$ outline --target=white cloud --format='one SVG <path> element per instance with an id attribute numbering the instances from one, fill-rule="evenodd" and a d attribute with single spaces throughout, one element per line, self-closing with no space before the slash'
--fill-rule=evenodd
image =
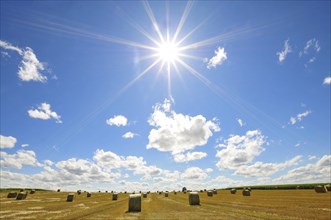
<path id="1" fill-rule="evenodd" d="M 314 160 L 319 159 L 315 156 L 309 155 L 308 158 L 308 160 Z"/>
<path id="2" fill-rule="evenodd" d="M 104 167 L 110 170 L 110 169 L 119 168 L 121 165 L 121 161 L 122 161 L 121 157 L 114 153 L 110 151 L 105 151 L 101 149 L 97 149 L 95 152 L 93 159 L 96 161 L 99 166 Z"/>
<path id="3" fill-rule="evenodd" d="M 128 121 L 126 117 L 121 115 L 114 115 L 114 117 L 112 118 L 108 118 L 110 119 L 106 120 L 106 123 L 111 126 L 114 125 L 118 127 L 122 126 L 126 126 L 128 123 Z"/>
<path id="4" fill-rule="evenodd" d="M 241 136 L 237 135 L 231 137 L 224 141 L 224 144 L 220 144 L 217 146 L 224 149 L 218 151 L 216 155 L 219 159 L 216 165 L 220 170 L 225 169 L 236 169 L 253 161 L 253 159 L 261 154 L 264 150 L 263 145 L 265 142 L 265 138 L 260 131 L 256 130 L 251 131 L 247 131 L 245 135 Z"/>
<path id="5" fill-rule="evenodd" d="M 41 119 L 44 120 L 48 120 L 52 118 L 56 120 L 56 123 L 62 123 L 61 118 L 61 116 L 51 110 L 51 105 L 47 103 L 43 103 L 36 109 L 32 109 L 28 110 L 28 113 L 31 118 Z"/>
<path id="6" fill-rule="evenodd" d="M 164 103 L 163 105 L 158 103 L 154 107 L 154 111 L 147 122 L 154 127 L 150 132 L 149 137 L 148 135 L 149 141 L 147 148 L 148 149 L 154 148 L 160 151 L 167 152 L 172 152 L 173 155 L 178 154 L 184 152 L 188 150 L 193 150 L 197 146 L 201 146 L 205 145 L 214 132 L 220 131 L 220 128 L 215 119 L 211 121 L 207 121 L 205 117 L 201 115 L 198 115 L 193 117 L 188 115 L 178 114 L 174 111 L 169 108 L 164 108 Z M 167 100 L 164 102 L 167 103 Z"/>
<path id="7" fill-rule="evenodd" d="M 132 132 L 126 132 L 122 137 L 126 139 L 133 138 L 136 136 L 137 136 L 137 134 Z"/>
<path id="8" fill-rule="evenodd" d="M 309 40 L 306 43 L 305 47 L 304 47 L 303 51 L 300 51 L 299 56 L 302 57 L 302 55 L 307 55 L 314 54 L 316 55 L 321 49 L 320 45 L 319 44 L 318 40 L 315 39 L 317 38 L 313 38 Z M 315 62 L 316 58 L 316 56 L 311 56 L 304 65 L 306 69 L 308 66 L 308 64 Z"/>
<path id="9" fill-rule="evenodd" d="M 325 78 L 324 77 L 323 85 L 330 85 L 331 83 L 331 77 L 329 76 Z"/>
<path id="10" fill-rule="evenodd" d="M 274 182 L 289 183 L 303 183 L 301 182 L 312 183 L 317 181 L 320 182 L 329 182 L 331 178 L 331 155 L 325 155 L 315 163 L 307 164 L 307 165 L 296 168 L 289 171 L 284 175 L 278 178 L 274 179 Z"/>
<path id="11" fill-rule="evenodd" d="M 9 148 L 13 148 L 15 145 L 17 141 L 18 140 L 14 137 L 10 136 L 6 136 L 0 135 L 0 149 Z"/>
<path id="12" fill-rule="evenodd" d="M 207 172 L 204 170 L 198 167 L 189 167 L 181 174 L 181 178 L 185 179 L 202 180 L 206 179 L 208 176 Z"/>
<path id="13" fill-rule="evenodd" d="M 194 160 L 198 160 L 203 158 L 207 156 L 207 153 L 203 152 L 189 152 L 185 154 L 177 154 L 173 155 L 175 162 L 179 163 L 184 162 L 186 162 Z"/>
<path id="14" fill-rule="evenodd" d="M 242 119 L 238 118 L 237 117 L 237 121 L 240 126 L 241 127 L 242 127 L 246 124 Z"/>
<path id="15" fill-rule="evenodd" d="M 1 52 L 1 56 L 5 58 L 6 57 L 8 57 L 9 59 L 10 56 L 8 52 L 2 51 Z"/>
<path id="16" fill-rule="evenodd" d="M 93 165 L 92 163 L 86 160 L 80 159 L 72 158 L 65 161 L 61 161 L 57 163 L 56 162 L 56 167 L 57 167 L 71 174 L 76 175 L 82 175 L 86 173 L 90 172 Z"/>
<path id="17" fill-rule="evenodd" d="M 120 168 L 124 168 L 128 170 L 134 171 L 134 174 L 143 174 L 146 178 L 155 175 L 159 175 L 162 171 L 162 170 L 154 166 L 146 166 L 146 161 L 142 158 L 144 157 L 129 156 L 125 157 L 124 156 L 120 156 L 110 151 L 105 151 L 101 149 L 97 149 L 93 158 L 95 162 L 96 160 L 97 165 L 104 169 L 108 170 Z"/>
<path id="18" fill-rule="evenodd" d="M 322 49 L 321 48 L 319 44 L 318 40 L 315 39 L 317 38 L 313 38 L 311 39 L 306 42 L 306 46 L 304 47 L 303 52 L 304 54 L 308 54 L 310 50 L 312 50 L 316 52 L 318 52 Z"/>
<path id="19" fill-rule="evenodd" d="M 36 159 L 36 156 L 34 151 L 19 150 L 14 154 L 9 154 L 5 152 L 1 152 L 0 150 L 0 158 L 2 158 L 0 161 L 1 167 L 8 168 L 10 168 L 21 169 L 23 165 L 40 166 L 40 165 Z"/>
<path id="20" fill-rule="evenodd" d="M 308 116 L 308 115 L 312 113 L 310 110 L 308 110 L 302 113 L 300 113 L 296 116 L 294 116 L 290 117 L 290 121 L 289 124 L 293 125 L 297 123 L 297 122 L 301 122 L 303 118 Z"/>
<path id="21" fill-rule="evenodd" d="M 4 48 L 5 50 L 9 50 L 17 52 L 18 54 L 22 56 L 22 60 L 20 65 L 19 68 L 18 74 L 19 78 L 23 81 L 34 81 L 45 82 L 47 81 L 47 77 L 41 74 L 42 73 L 40 72 L 45 70 L 44 64 L 40 62 L 36 56 L 31 48 L 27 47 L 24 49 L 14 46 L 7 42 L 0 40 L 0 47 Z"/>
<path id="22" fill-rule="evenodd" d="M 289 43 L 289 39 L 287 39 L 284 43 L 284 47 L 283 51 L 275 53 L 277 54 L 275 55 L 278 55 L 279 62 L 283 62 L 286 59 L 287 55 L 288 54 L 292 52 L 292 49 Z"/>
<path id="23" fill-rule="evenodd" d="M 45 160 L 44 163 L 46 166 L 52 166 L 54 163 L 53 162 L 49 160 Z"/>
<path id="24" fill-rule="evenodd" d="M 6 50 L 11 50 L 16 52 L 21 55 L 23 55 L 23 50 L 18 47 L 14 46 L 7 42 L 0 40 L 0 47 L 4 48 Z"/>
<path id="25" fill-rule="evenodd" d="M 28 144 L 22 144 L 21 147 L 28 147 L 30 145 Z"/>
<path id="26" fill-rule="evenodd" d="M 297 143 L 297 145 L 296 143 L 294 147 L 298 147 L 302 144 L 301 143 Z"/>
<path id="27" fill-rule="evenodd" d="M 225 48 L 221 48 L 219 46 L 215 52 L 215 56 L 209 59 L 209 60 L 207 64 L 207 68 L 210 69 L 213 67 L 214 68 L 216 68 L 217 65 L 222 65 L 223 62 L 229 58 L 227 58 L 227 54 L 224 49 Z M 208 60 L 207 58 L 206 60 Z"/>
<path id="28" fill-rule="evenodd" d="M 234 174 L 237 175 L 248 177 L 263 177 L 270 176 L 284 169 L 298 164 L 303 156 L 299 155 L 291 159 L 282 163 L 269 163 L 257 162 L 251 165 L 247 166 L 242 166 L 238 169 L 236 170 Z"/>

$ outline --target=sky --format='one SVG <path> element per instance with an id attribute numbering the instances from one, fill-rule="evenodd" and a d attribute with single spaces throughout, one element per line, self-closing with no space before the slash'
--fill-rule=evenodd
<path id="1" fill-rule="evenodd" d="M 117 1 L 1 1 L 0 47 L 1 57 L 0 188 L 13 187 L 96 191 L 100 190 L 129 191 L 179 190 L 184 186 L 193 190 L 255 185 L 331 182 L 330 125 L 330 31 L 330 1 L 248 1 L 217 1 L 175 2 L 153 1 L 149 2 Z"/>

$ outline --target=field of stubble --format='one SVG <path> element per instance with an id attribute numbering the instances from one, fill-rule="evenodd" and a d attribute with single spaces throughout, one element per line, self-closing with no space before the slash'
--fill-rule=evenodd
<path id="1" fill-rule="evenodd" d="M 234 196 L 227 190 L 219 190 L 217 194 L 212 197 L 208 197 L 206 192 L 199 193 L 200 197 L 200 206 L 190 206 L 188 203 L 188 194 L 178 193 L 175 196 L 172 191 L 168 197 L 154 193 L 148 194 L 148 198 L 142 198 L 142 211 L 138 213 L 128 213 L 128 198 L 129 194 L 118 194 L 118 201 L 112 201 L 112 193 L 92 193 L 92 197 L 88 198 L 84 192 L 80 195 L 75 194 L 75 198 L 73 202 L 66 202 L 67 192 L 40 192 L 38 191 L 34 194 L 29 194 L 25 200 L 8 199 L 5 192 L 0 192 L 0 219 L 90 219 L 246 219 L 331 219 L 331 193 L 315 193 L 314 190 L 253 190 L 250 197 L 243 197 L 239 189 Z"/>

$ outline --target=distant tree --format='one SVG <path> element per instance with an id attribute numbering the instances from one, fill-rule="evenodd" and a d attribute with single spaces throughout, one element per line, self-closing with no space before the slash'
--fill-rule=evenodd
<path id="1" fill-rule="evenodd" d="M 182 192 L 187 191 L 187 189 L 188 188 L 184 187 L 182 188 Z"/>

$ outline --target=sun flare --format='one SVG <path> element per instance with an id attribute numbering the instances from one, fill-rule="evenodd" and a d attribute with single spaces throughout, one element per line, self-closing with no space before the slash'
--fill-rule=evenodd
<path id="1" fill-rule="evenodd" d="M 169 63 L 171 63 L 177 60 L 178 60 L 179 54 L 179 49 L 175 43 L 173 42 L 164 42 L 163 45 L 162 43 L 158 49 L 158 55 L 161 60 L 161 61 Z"/>

